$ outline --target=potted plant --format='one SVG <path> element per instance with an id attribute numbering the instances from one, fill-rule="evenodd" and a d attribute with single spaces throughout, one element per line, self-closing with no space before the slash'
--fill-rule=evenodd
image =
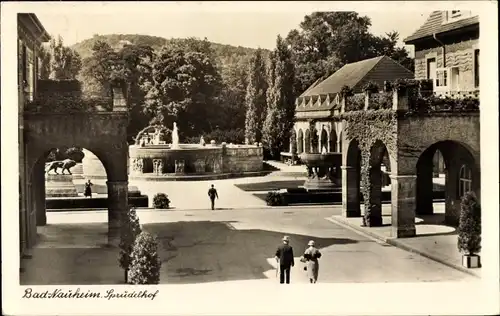
<path id="1" fill-rule="evenodd" d="M 477 268 L 481 266 L 479 253 L 481 249 L 481 209 L 475 194 L 472 192 L 467 192 L 463 197 L 461 201 L 461 210 L 458 231 L 458 249 L 463 254 L 462 261 L 463 266 L 467 268 Z"/>

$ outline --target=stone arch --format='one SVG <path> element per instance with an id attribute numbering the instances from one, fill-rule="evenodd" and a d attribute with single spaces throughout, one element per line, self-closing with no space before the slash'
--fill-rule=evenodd
<path id="1" fill-rule="evenodd" d="M 338 141 L 336 130 L 335 132 L 335 128 L 332 128 L 330 132 L 329 143 L 329 151 L 332 152 L 339 152 L 337 146 L 337 139 Z"/>
<path id="2" fill-rule="evenodd" d="M 474 192 L 480 198 L 480 174 L 479 163 L 474 157 L 470 149 L 465 144 L 455 141 L 448 140 L 435 143 L 424 150 L 419 157 L 416 166 L 416 173 L 417 177 L 416 186 L 416 213 L 422 215 L 434 213 L 433 206 L 434 188 L 433 177 L 433 159 L 436 152 L 440 151 L 443 157 L 445 169 L 445 220 L 447 224 L 453 225 L 457 225 L 459 218 L 461 193 L 460 186 L 460 177 L 464 167 L 470 170 L 470 190 Z"/>
<path id="3" fill-rule="evenodd" d="M 389 152 L 385 144 L 382 141 L 378 140 L 373 143 L 370 149 L 369 187 L 369 200 L 370 210 L 365 209 L 364 223 L 368 226 L 372 227 L 381 226 L 382 224 L 382 192 L 383 178 L 384 174 L 381 169 L 382 161 L 383 163 L 384 156 L 388 155 L 390 160 Z"/>
<path id="4" fill-rule="evenodd" d="M 309 153 L 311 152 L 311 136 L 310 129 L 306 129 L 305 133 L 304 144 L 304 152 Z"/>
<path id="5" fill-rule="evenodd" d="M 297 153 L 299 154 L 303 152 L 304 152 L 304 137 L 302 129 L 299 129 L 298 133 L 297 134 Z"/>
<path id="6" fill-rule="evenodd" d="M 360 185 L 361 155 L 361 151 L 357 140 L 353 139 L 349 143 L 346 153 L 342 153 L 344 164 L 342 167 L 342 207 L 343 215 L 347 217 L 361 217 L 360 204 Z"/>
<path id="7" fill-rule="evenodd" d="M 319 151 L 320 153 L 323 152 L 323 149 L 328 152 L 328 147 L 329 139 L 328 134 L 325 128 L 323 127 L 321 128 L 320 141 L 320 146 Z"/>

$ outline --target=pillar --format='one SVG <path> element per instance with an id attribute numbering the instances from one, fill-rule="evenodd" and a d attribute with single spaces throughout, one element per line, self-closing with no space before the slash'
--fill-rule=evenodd
<path id="1" fill-rule="evenodd" d="M 391 180 L 392 192 L 391 197 L 392 219 L 391 236 L 396 238 L 413 237 L 416 235 L 415 222 L 415 211 L 416 181 L 417 177 L 414 175 L 391 175 Z"/>
<path id="2" fill-rule="evenodd" d="M 342 215 L 345 217 L 361 217 L 360 202 L 359 170 L 355 168 L 350 166 L 341 166 L 342 172 Z"/>
<path id="3" fill-rule="evenodd" d="M 126 216 L 128 209 L 128 181 L 107 181 L 108 193 L 108 244 L 117 246 L 119 242 L 121 222 L 122 216 Z"/>
<path id="4" fill-rule="evenodd" d="M 36 223 L 36 226 L 43 226 L 47 224 L 46 209 L 45 186 L 45 176 L 44 169 L 38 166 L 33 170 L 34 176 L 35 185 L 34 189 L 37 190 L 34 192 L 35 196 Z"/>
<path id="5" fill-rule="evenodd" d="M 341 151 L 341 141 L 339 137 L 337 141 L 336 152 L 340 153 Z"/>
<path id="6" fill-rule="evenodd" d="M 426 215 L 433 214 L 433 164 L 429 162 L 429 163 L 422 162 L 421 164 L 417 166 L 416 203 L 416 214 L 422 215 Z"/>

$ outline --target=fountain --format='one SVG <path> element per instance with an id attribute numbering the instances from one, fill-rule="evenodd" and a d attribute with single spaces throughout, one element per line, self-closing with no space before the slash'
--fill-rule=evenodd
<path id="1" fill-rule="evenodd" d="M 213 139 L 207 144 L 202 136 L 199 143 L 195 144 L 180 143 L 177 123 L 173 122 L 170 145 L 163 139 L 170 131 L 162 125 L 150 125 L 139 132 L 135 140 L 135 144 L 129 147 L 129 169 L 130 179 L 155 181 L 162 180 L 196 180 L 222 178 L 226 177 L 263 174 L 263 150 L 261 145 L 236 145 L 223 143 L 217 144 Z M 150 136 L 154 135 L 152 142 Z"/>
<path id="2" fill-rule="evenodd" d="M 341 188 L 341 175 L 340 168 L 342 161 L 342 153 L 328 153 L 325 149 L 320 153 L 303 153 L 299 155 L 300 159 L 307 166 L 308 177 L 303 187 L 308 191 L 339 191 Z"/>

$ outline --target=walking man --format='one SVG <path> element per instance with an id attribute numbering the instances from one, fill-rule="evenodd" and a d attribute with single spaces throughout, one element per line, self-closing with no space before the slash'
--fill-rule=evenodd
<path id="1" fill-rule="evenodd" d="M 282 240 L 283 244 L 279 246 L 275 253 L 275 257 L 280 269 L 280 283 L 282 284 L 286 282 L 286 284 L 290 284 L 290 270 L 294 265 L 294 259 L 293 248 L 289 244 L 290 240 L 288 236 L 284 236 Z"/>
<path id="2" fill-rule="evenodd" d="M 211 209 L 214 210 L 215 202 L 216 197 L 218 200 L 218 194 L 216 188 L 215 190 L 213 183 L 208 191 L 208 195 L 211 201 Z"/>

